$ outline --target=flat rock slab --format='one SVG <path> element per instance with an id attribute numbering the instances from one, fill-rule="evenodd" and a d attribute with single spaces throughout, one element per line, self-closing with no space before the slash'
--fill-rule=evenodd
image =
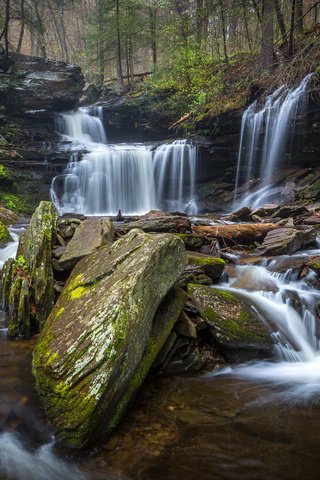
<path id="1" fill-rule="evenodd" d="M 223 357 L 227 360 L 233 362 L 239 362 L 268 357 L 272 354 L 273 346 L 269 332 L 265 325 L 257 319 L 250 308 L 243 302 L 230 293 L 219 289 L 215 289 L 205 286 L 193 285 L 189 285 L 188 292 L 194 303 L 209 326 L 213 335 L 215 343 Z"/>
<path id="2" fill-rule="evenodd" d="M 165 232 L 176 233 L 186 233 L 191 232 L 191 225 L 190 221 L 187 217 L 181 216 L 173 216 L 168 215 L 164 216 L 157 216 L 149 218 L 143 218 L 137 221 L 130 222 L 122 224 L 117 227 L 117 233 L 124 234 L 135 228 L 138 228 L 146 232 L 165 233 Z"/>
<path id="3" fill-rule="evenodd" d="M 114 238 L 114 229 L 111 220 L 106 218 L 93 217 L 89 217 L 78 225 L 71 240 L 67 245 L 64 252 L 59 261 L 60 266 L 65 270 L 71 270 L 80 259 L 92 253 L 98 248 L 104 245 L 110 245 Z"/>
<path id="4" fill-rule="evenodd" d="M 157 309 L 187 264 L 184 243 L 173 234 L 146 234 L 140 230 L 133 230 L 110 246 L 103 246 L 81 260 L 73 270 L 65 287 L 49 317 L 34 349 L 33 368 L 38 390 L 60 441 L 69 446 L 80 448 L 105 438 L 118 423 L 132 398 L 144 379 L 182 310 L 185 299 L 184 293 L 174 297 L 164 309 L 162 320 L 154 320 Z"/>
<path id="5" fill-rule="evenodd" d="M 315 241 L 316 235 L 315 230 L 311 228 L 300 230 L 293 228 L 289 228 L 283 227 L 269 232 L 266 236 L 261 246 L 258 250 L 261 253 L 265 255 L 276 255 L 291 254 Z"/>

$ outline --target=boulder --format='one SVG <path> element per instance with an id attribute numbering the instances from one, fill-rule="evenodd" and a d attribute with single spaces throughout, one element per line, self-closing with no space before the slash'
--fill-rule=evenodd
<path id="1" fill-rule="evenodd" d="M 133 230 L 110 246 L 103 246 L 79 261 L 73 270 L 55 306 L 48 319 L 35 347 L 33 358 L 33 370 L 38 390 L 52 422 L 59 440 L 72 447 L 83 447 L 107 436 L 117 424 L 144 378 L 182 309 L 185 298 L 179 300 L 172 321 L 165 314 L 160 321 L 153 321 L 158 307 L 186 265 L 185 244 L 174 235 L 166 234 L 154 235 L 146 234 L 140 230 Z"/>
<path id="2" fill-rule="evenodd" d="M 308 267 L 315 272 L 318 276 L 319 278 L 320 274 L 320 257 L 314 256 L 313 258 L 312 256 L 306 264 L 307 268 Z"/>
<path id="3" fill-rule="evenodd" d="M 222 274 L 226 263 L 223 259 L 210 256 L 199 253 L 193 252 L 195 253 L 188 253 L 188 264 L 200 268 L 208 276 L 214 281 L 218 281 Z"/>
<path id="4" fill-rule="evenodd" d="M 184 234 L 180 233 L 182 234 L 175 234 L 184 241 L 186 249 L 191 251 L 195 251 L 200 250 L 203 245 L 207 243 L 205 238 L 201 236 L 199 236 L 188 234 Z"/>
<path id="5" fill-rule="evenodd" d="M 225 359 L 232 362 L 239 362 L 268 357 L 271 355 L 273 345 L 268 331 L 264 324 L 256 318 L 251 309 L 243 302 L 230 293 L 223 290 L 214 289 L 209 287 L 196 285 L 189 285 L 188 292 L 193 301 L 210 328 L 213 338 L 213 342 Z"/>
<path id="6" fill-rule="evenodd" d="M 1 221 L 0 222 L 0 244 L 4 244 L 13 240 L 5 224 Z"/>
<path id="7" fill-rule="evenodd" d="M 107 218 L 90 217 L 79 223 L 70 241 L 65 248 L 59 260 L 60 266 L 65 270 L 71 270 L 81 258 L 92 253 L 98 248 L 104 245 L 110 245 L 114 238 L 114 229 L 111 220 Z"/>
<path id="8" fill-rule="evenodd" d="M 309 228 L 297 230 L 296 228 L 284 227 L 268 232 L 261 246 L 258 250 L 261 254 L 268 255 L 276 255 L 291 254 L 304 247 L 314 242 L 316 237 L 315 229 Z"/>
<path id="9" fill-rule="evenodd" d="M 57 214 L 52 202 L 42 201 L 34 213 L 29 225 L 20 238 L 16 261 L 10 259 L 5 263 L 2 273 L 2 293 L 4 308 L 9 309 L 8 336 L 30 336 L 31 332 L 39 332 L 42 327 L 54 304 L 54 284 L 51 257 L 51 252 L 56 228 Z"/>

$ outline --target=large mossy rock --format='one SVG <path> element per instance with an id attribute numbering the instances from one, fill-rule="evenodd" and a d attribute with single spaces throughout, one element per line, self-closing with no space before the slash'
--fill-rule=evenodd
<path id="1" fill-rule="evenodd" d="M 6 226 L 0 219 L 0 244 L 3 244 L 12 241 L 12 239 L 7 227 Z"/>
<path id="2" fill-rule="evenodd" d="M 198 309 L 210 328 L 214 341 L 220 352 L 227 361 L 238 362 L 269 357 L 272 353 L 272 343 L 269 332 L 265 325 L 259 320 L 255 316 L 252 311 L 245 303 L 226 291 L 198 285 L 188 285 L 188 292 Z"/>
<path id="3" fill-rule="evenodd" d="M 168 317 L 162 328 L 154 319 L 158 307 L 187 264 L 184 243 L 172 234 L 146 234 L 139 230 L 133 230 L 110 246 L 103 246 L 77 264 L 45 325 L 34 350 L 33 369 L 39 393 L 55 428 L 58 438 L 71 447 L 82 447 L 106 436 L 118 422 L 135 392 L 140 385 L 181 311 L 184 298 L 171 321 Z"/>
<path id="4" fill-rule="evenodd" d="M 219 280 L 223 272 L 226 263 L 223 259 L 214 257 L 207 255 L 195 252 L 191 253 L 189 251 L 188 256 L 188 265 L 193 265 L 191 266 L 197 267 L 204 271 L 204 273 L 208 276 L 214 281 Z"/>
<path id="5" fill-rule="evenodd" d="M 39 332 L 54 305 L 54 283 L 51 258 L 51 251 L 56 228 L 57 216 L 56 210 L 52 203 L 43 200 L 35 211 L 29 225 L 20 238 L 16 261 L 9 260 L 5 263 L 2 273 L 2 295 L 4 307 L 9 310 L 8 336 L 29 336 L 31 332 Z"/>

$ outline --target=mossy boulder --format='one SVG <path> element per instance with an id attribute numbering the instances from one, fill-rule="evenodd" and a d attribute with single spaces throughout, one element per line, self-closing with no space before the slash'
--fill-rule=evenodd
<path id="1" fill-rule="evenodd" d="M 12 239 L 7 227 L 6 226 L 1 220 L 0 222 L 0 244 L 3 244 L 12 241 Z"/>
<path id="2" fill-rule="evenodd" d="M 225 266 L 225 262 L 223 259 L 209 256 L 204 254 L 194 252 L 192 253 L 188 252 L 188 264 L 200 268 L 208 276 L 214 281 L 219 280 L 223 272 Z"/>
<path id="3" fill-rule="evenodd" d="M 95 442 L 109 434 L 118 422 L 147 372 L 170 331 L 180 311 L 161 327 L 154 319 L 158 307 L 186 265 L 186 254 L 183 242 L 171 234 L 146 234 L 140 230 L 133 230 L 110 246 L 103 246 L 80 261 L 73 270 L 63 290 L 40 335 L 33 354 L 33 370 L 38 390 L 52 422 L 59 440 L 70 446 L 79 448 Z"/>
<path id="4" fill-rule="evenodd" d="M 31 332 L 39 332 L 54 305 L 54 284 L 51 257 L 51 251 L 56 228 L 57 213 L 52 203 L 42 201 L 34 213 L 29 225 L 20 238 L 16 261 L 9 260 L 5 263 L 2 273 L 2 294 L 4 306 L 9 312 L 9 319 L 8 332 L 9 336 L 30 336 Z"/>
<path id="5" fill-rule="evenodd" d="M 183 240 L 185 244 L 187 250 L 193 251 L 197 251 L 198 250 L 206 243 L 207 243 L 205 237 L 197 236 L 196 235 L 180 233 L 181 234 L 176 234 L 179 238 Z"/>
<path id="6" fill-rule="evenodd" d="M 319 278 L 320 274 L 320 257 L 311 257 L 307 263 L 306 265 L 318 275 Z"/>
<path id="7" fill-rule="evenodd" d="M 215 346 L 217 346 L 220 352 L 227 361 L 238 362 L 268 357 L 272 355 L 273 346 L 269 332 L 267 328 L 255 315 L 252 309 L 247 306 L 244 302 L 230 293 L 223 290 L 197 285 L 188 285 L 188 292 L 193 301 L 210 328 Z"/>

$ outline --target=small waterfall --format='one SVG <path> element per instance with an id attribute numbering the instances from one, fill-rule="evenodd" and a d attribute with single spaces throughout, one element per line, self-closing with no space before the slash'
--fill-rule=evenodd
<path id="1" fill-rule="evenodd" d="M 259 313 L 262 318 L 270 325 L 278 359 L 278 362 L 258 362 L 237 367 L 230 373 L 242 377 L 278 385 L 282 387 L 279 398 L 307 399 L 320 392 L 320 345 L 317 324 L 319 325 L 319 317 L 318 306 L 320 298 L 320 292 L 313 285 L 315 273 L 310 273 L 302 279 L 297 279 L 297 274 L 290 269 L 282 274 L 268 271 L 268 266 L 238 266 L 233 277 L 220 287 L 241 298 Z M 251 287 L 257 291 L 246 288 L 241 288 L 241 278 L 245 278 L 247 287 L 249 278 Z M 262 290 L 265 284 L 267 290 Z M 272 263 L 268 262 L 271 268 Z"/>
<path id="2" fill-rule="evenodd" d="M 234 209 L 245 205 L 260 206 L 267 202 L 269 198 L 280 193 L 276 191 L 271 191 L 270 186 L 272 179 L 272 175 L 282 162 L 284 154 L 290 154 L 295 130 L 296 119 L 305 117 L 308 97 L 306 90 L 312 73 L 304 78 L 298 87 L 288 90 L 283 86 L 278 89 L 271 95 L 266 98 L 262 106 L 255 102 L 249 106 L 243 114 L 241 127 L 234 201 Z M 255 177 L 260 177 L 260 188 L 252 194 L 246 194 L 238 201 L 238 190 L 240 183 L 246 183 Z M 246 170 L 246 174 L 243 178 L 242 170 Z"/>
<path id="3" fill-rule="evenodd" d="M 188 207 L 189 212 L 196 213 L 196 206 L 194 202 L 197 148 L 186 140 L 179 140 L 161 145 L 156 148 L 147 145 L 133 144 L 108 145 L 102 121 L 102 107 L 92 107 L 60 115 L 57 124 L 58 129 L 65 139 L 72 142 L 70 160 L 64 172 L 53 179 L 51 190 L 51 197 L 60 213 L 73 212 L 95 215 L 116 215 L 119 209 L 126 215 L 144 214 L 152 209 L 184 211 Z M 78 148 L 80 143 L 90 153 L 81 153 Z"/>

